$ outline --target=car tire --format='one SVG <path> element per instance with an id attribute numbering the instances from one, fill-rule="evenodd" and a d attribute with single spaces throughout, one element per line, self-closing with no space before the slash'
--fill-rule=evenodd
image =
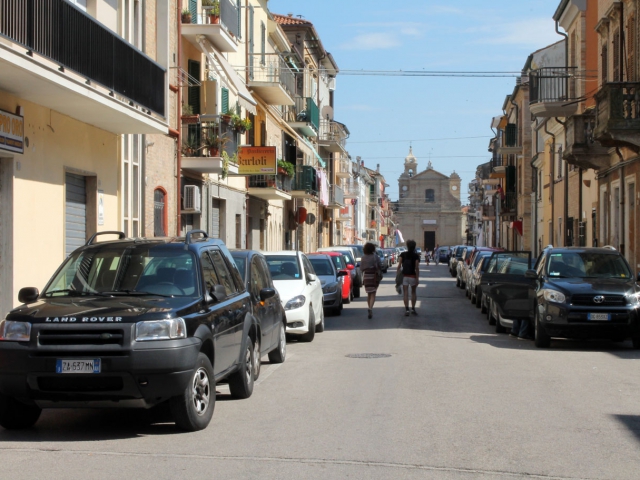
<path id="1" fill-rule="evenodd" d="M 540 324 L 539 318 L 539 314 L 537 311 L 537 307 L 536 305 L 535 323 L 534 343 L 537 348 L 549 348 L 550 346 L 551 338 Z"/>
<path id="2" fill-rule="evenodd" d="M 324 310 L 322 310 L 320 322 L 316 325 L 315 329 L 316 333 L 319 333 L 324 332 L 325 328 L 325 319 Z M 337 308 L 335 312 L 337 316 L 338 315 L 341 315 L 341 310 L 342 310 L 341 306 Z"/>
<path id="3" fill-rule="evenodd" d="M 257 339 L 255 343 L 254 341 L 254 368 L 253 366 L 254 374 L 254 381 L 258 379 L 260 374 L 261 366 L 261 362 L 260 343 Z"/>
<path id="4" fill-rule="evenodd" d="M 343 304 L 350 304 L 352 299 L 352 294 L 350 290 L 348 297 L 346 298 L 348 299 L 343 299 Z"/>
<path id="5" fill-rule="evenodd" d="M 640 332 L 638 332 L 631 336 L 632 342 L 632 347 L 637 350 L 640 349 Z"/>
<path id="6" fill-rule="evenodd" d="M 35 405 L 27 405 L 11 397 L 0 394 L 0 426 L 8 430 L 26 429 L 32 427 L 38 420 L 43 410 Z"/>
<path id="7" fill-rule="evenodd" d="M 481 309 L 481 313 L 487 313 L 487 308 L 484 297 L 484 294 L 481 294 L 480 303 L 481 303 L 480 307 Z"/>
<path id="8" fill-rule="evenodd" d="M 456 287 L 460 288 L 460 280 L 457 276 L 456 279 Z"/>
<path id="9" fill-rule="evenodd" d="M 480 290 L 479 287 L 476 289 L 475 300 L 475 304 L 476 308 L 481 308 L 482 304 L 482 295 Z"/>
<path id="10" fill-rule="evenodd" d="M 361 286 L 360 282 L 356 282 L 356 285 L 354 285 L 354 290 L 353 297 L 356 298 L 360 298 L 360 290 Z"/>
<path id="11" fill-rule="evenodd" d="M 278 340 L 277 348 L 269 352 L 268 356 L 270 363 L 278 364 L 284 362 L 286 357 L 286 338 L 285 327 L 282 322 L 279 327 Z"/>
<path id="12" fill-rule="evenodd" d="M 243 399 L 249 398 L 252 394 L 254 385 L 254 343 L 249 336 L 246 336 L 244 351 L 237 371 L 230 375 L 229 380 L 229 387 L 231 395 L 236 398 Z"/>
<path id="13" fill-rule="evenodd" d="M 171 412 L 177 426 L 182 429 L 190 432 L 202 430 L 207 427 L 211 420 L 215 406 L 216 395 L 215 380 L 213 372 L 213 368 L 209 359 L 202 351 L 198 355 L 192 378 L 182 394 L 178 396 L 171 398 L 169 402 Z"/>
<path id="14" fill-rule="evenodd" d="M 312 342 L 315 336 L 316 329 L 315 326 L 315 317 L 312 306 L 310 304 L 309 309 L 308 332 L 299 336 L 299 341 L 304 342 Z"/>
<path id="15" fill-rule="evenodd" d="M 499 312 L 496 312 L 495 319 L 495 329 L 496 333 L 500 333 L 501 334 L 506 333 L 507 329 L 501 324 L 500 320 L 500 316 Z"/>
<path id="16" fill-rule="evenodd" d="M 489 325 L 493 326 L 494 324 L 495 326 L 495 319 L 492 314 L 491 300 L 489 299 L 487 302 L 487 318 Z"/>

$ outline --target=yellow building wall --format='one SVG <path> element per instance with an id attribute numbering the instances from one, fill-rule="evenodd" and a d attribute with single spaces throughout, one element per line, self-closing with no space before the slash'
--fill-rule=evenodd
<path id="1" fill-rule="evenodd" d="M 97 177 L 97 189 L 104 192 L 104 225 L 97 226 L 97 231 L 120 230 L 118 198 L 119 172 L 119 138 L 115 135 L 56 112 L 0 91 L 0 108 L 13 113 L 18 105 L 24 107 L 25 139 L 25 151 L 23 155 L 14 154 L 13 165 L 13 306 L 18 305 L 17 294 L 21 287 L 31 286 L 42 289 L 65 257 L 65 172 Z"/>

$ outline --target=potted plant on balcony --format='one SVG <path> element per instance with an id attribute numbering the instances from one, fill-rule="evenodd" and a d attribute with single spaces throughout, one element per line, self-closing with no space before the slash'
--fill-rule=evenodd
<path id="1" fill-rule="evenodd" d="M 183 142 L 181 152 L 184 157 L 194 157 L 200 148 L 196 139 L 195 135 L 188 135 L 186 139 Z"/>
<path id="2" fill-rule="evenodd" d="M 217 125 L 215 125 L 208 129 L 204 137 L 203 142 L 203 146 L 207 152 L 209 157 L 220 157 L 220 151 L 225 147 L 229 140 L 229 138 L 225 135 L 219 135 L 217 129 Z"/>
<path id="3" fill-rule="evenodd" d="M 231 120 L 231 124 L 234 129 L 239 133 L 244 134 L 248 130 L 250 130 L 252 126 L 252 122 L 247 118 L 242 118 L 238 115 L 232 115 Z"/>
<path id="4" fill-rule="evenodd" d="M 233 156 L 229 156 L 227 152 L 223 150 L 222 154 L 223 164 L 222 169 L 221 178 L 224 179 L 228 176 L 229 168 L 230 164 L 237 165 L 238 161 L 237 152 Z"/>
<path id="5" fill-rule="evenodd" d="M 181 119 L 183 124 L 193 124 L 198 123 L 199 114 L 193 114 L 193 108 L 191 105 L 183 104 L 182 107 L 182 114 Z"/>
<path id="6" fill-rule="evenodd" d="M 209 20 L 209 24 L 218 24 L 220 17 L 220 9 L 219 0 L 202 0 L 202 7 L 208 12 Z"/>
<path id="7" fill-rule="evenodd" d="M 182 23 L 191 23 L 192 19 L 191 13 L 189 9 L 183 9 L 181 15 L 181 19 Z"/>
<path id="8" fill-rule="evenodd" d="M 278 159 L 277 162 L 277 170 L 279 174 L 281 174 L 285 175 L 289 177 L 293 177 L 294 173 L 294 165 L 282 159 Z"/>

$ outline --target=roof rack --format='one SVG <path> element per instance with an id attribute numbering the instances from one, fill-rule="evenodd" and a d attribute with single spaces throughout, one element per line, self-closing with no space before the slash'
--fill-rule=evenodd
<path id="1" fill-rule="evenodd" d="M 121 240 L 126 238 L 126 237 L 125 233 L 118 231 L 104 231 L 102 232 L 98 232 L 91 236 L 84 246 L 87 246 L 92 245 L 94 240 L 99 236 L 101 235 L 105 235 L 109 234 L 114 235 L 118 235 L 119 239 Z"/>
<path id="2" fill-rule="evenodd" d="M 546 246 L 545 249 L 552 248 L 553 248 L 555 247 L 551 244 L 550 244 Z"/>
<path id="3" fill-rule="evenodd" d="M 191 237 L 197 234 L 200 234 L 204 237 L 201 239 L 208 239 L 209 237 L 207 233 L 203 230 L 192 230 L 186 233 L 185 243 L 188 245 L 192 243 Z"/>

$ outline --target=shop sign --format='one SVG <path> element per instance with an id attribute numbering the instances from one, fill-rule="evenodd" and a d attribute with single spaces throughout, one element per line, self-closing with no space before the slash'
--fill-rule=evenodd
<path id="1" fill-rule="evenodd" d="M 275 175 L 277 172 L 276 151 L 276 147 L 240 147 L 238 153 L 238 175 Z"/>
<path id="2" fill-rule="evenodd" d="M 16 115 L 0 110 L 0 150 L 4 150 L 20 154 L 24 153 L 24 117 Z"/>

